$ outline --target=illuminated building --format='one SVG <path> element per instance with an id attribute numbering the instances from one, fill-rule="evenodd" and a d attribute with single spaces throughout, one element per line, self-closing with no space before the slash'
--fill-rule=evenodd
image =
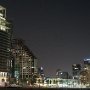
<path id="1" fill-rule="evenodd" d="M 84 70 L 80 72 L 80 78 L 81 84 L 85 84 L 83 85 L 87 84 L 89 79 L 88 80 L 89 75 L 87 71 L 85 70 Z"/>
<path id="2" fill-rule="evenodd" d="M 36 82 L 37 84 L 40 83 L 38 84 L 42 83 L 40 84 L 44 83 L 45 76 L 44 73 L 43 67 L 39 67 L 41 68 L 38 68 L 38 76 Z"/>
<path id="3" fill-rule="evenodd" d="M 85 58 L 87 59 L 84 59 L 84 69 L 89 70 L 90 70 L 90 59 L 89 58 Z"/>
<path id="4" fill-rule="evenodd" d="M 44 72 L 43 67 L 39 67 L 41 68 L 38 68 L 38 74 L 42 77 L 44 77 Z"/>
<path id="5" fill-rule="evenodd" d="M 86 84 L 88 84 L 90 87 L 90 58 L 85 58 L 84 61 L 84 66 L 83 71 L 80 73 L 80 77 L 81 83 Z"/>
<path id="6" fill-rule="evenodd" d="M 65 79 L 57 78 L 53 78 L 47 77 L 49 78 L 46 78 L 44 82 L 44 86 L 50 88 L 67 88 L 65 89 L 70 88 L 86 88 L 86 86 L 85 85 L 81 85 L 80 82 L 76 79 Z"/>
<path id="7" fill-rule="evenodd" d="M 1 6 L 0 7 L 0 83 L 2 78 L 3 79 L 6 81 L 6 77 L 7 79 L 8 77 L 10 73 L 9 74 L 10 70 L 10 62 L 11 64 L 10 56 L 11 42 L 11 36 L 12 32 L 11 28 L 12 30 L 11 25 L 7 20 L 6 15 L 6 8 L 5 8 Z"/>
<path id="8" fill-rule="evenodd" d="M 35 75 L 37 75 L 37 59 L 32 52 L 32 50 L 31 52 L 25 44 L 23 40 L 19 39 L 13 39 L 12 46 L 12 51 L 15 61 L 14 63 L 15 67 L 14 65 L 15 69 L 14 76 L 17 80 L 21 79 L 27 81 L 28 79 L 28 81 L 34 78 Z"/>
<path id="9" fill-rule="evenodd" d="M 58 69 L 56 73 L 57 77 L 63 79 L 68 79 L 69 77 L 68 72 L 64 72 L 59 69 Z"/>
<path id="10" fill-rule="evenodd" d="M 72 67 L 73 79 L 79 79 L 79 77 L 81 70 L 81 65 L 79 64 L 73 64 Z"/>

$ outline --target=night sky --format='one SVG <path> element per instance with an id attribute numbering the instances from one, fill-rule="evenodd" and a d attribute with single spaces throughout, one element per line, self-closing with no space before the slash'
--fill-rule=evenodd
<path id="1" fill-rule="evenodd" d="M 57 69 L 61 69 L 63 71 L 68 71 L 70 74 L 72 70 L 72 64 L 77 63 L 82 63 L 83 65 L 83 58 L 89 56 L 90 56 L 90 1 L 88 0 L 0 0 L 0 4 L 5 7 L 7 8 L 7 15 L 8 19 L 12 20 L 13 24 L 13 30 L 14 36 L 20 38 L 24 39 L 26 44 L 32 51 L 39 60 L 38 61 L 39 66 L 42 66 L 44 69 L 45 75 L 48 76 L 54 76 L 56 75 L 56 71 Z"/>

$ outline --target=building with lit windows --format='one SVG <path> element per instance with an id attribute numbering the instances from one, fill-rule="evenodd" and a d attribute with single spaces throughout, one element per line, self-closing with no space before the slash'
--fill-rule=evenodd
<path id="1" fill-rule="evenodd" d="M 44 77 L 45 76 L 44 73 L 43 67 L 39 67 L 41 68 L 38 68 L 38 72 L 39 76 Z"/>
<path id="2" fill-rule="evenodd" d="M 37 74 L 37 70 L 38 72 L 37 67 L 37 59 L 32 52 L 33 51 L 29 51 L 31 50 L 27 47 L 22 39 L 13 39 L 12 44 L 12 53 L 14 57 L 15 61 L 14 62 L 14 77 L 18 80 L 16 81 L 20 80 L 29 81 L 32 83 L 33 83 L 34 78 Z"/>
<path id="3" fill-rule="evenodd" d="M 79 64 L 74 64 L 73 63 L 72 68 L 73 79 L 79 79 L 80 74 L 81 70 L 81 65 Z"/>
<path id="4" fill-rule="evenodd" d="M 43 84 L 44 82 L 45 77 L 43 67 L 39 67 L 41 68 L 38 68 L 38 77 L 36 79 L 36 84 L 38 85 L 39 84 Z"/>
<path id="5" fill-rule="evenodd" d="M 7 78 L 8 78 L 10 69 L 10 61 L 11 63 L 10 56 L 11 42 L 12 27 L 12 26 L 8 21 L 6 15 L 6 8 L 5 8 L 1 6 L 0 7 L 0 81 L 1 83 L 2 78 L 5 82 Z"/>
<path id="6" fill-rule="evenodd" d="M 86 88 L 86 86 L 82 84 L 79 83 L 81 82 L 76 79 L 67 79 L 55 78 L 56 77 L 52 78 L 49 77 L 44 80 L 44 84 L 41 84 L 39 85 L 42 86 L 43 85 L 44 87 L 53 88 L 67 88 L 65 89 L 70 88 Z"/>
<path id="7" fill-rule="evenodd" d="M 90 68 L 90 58 L 86 58 L 85 60 L 84 58 L 84 69 L 85 69 L 89 70 Z"/>
<path id="8" fill-rule="evenodd" d="M 84 61 L 84 66 L 83 70 L 80 75 L 81 84 L 82 83 L 90 86 L 90 58 L 85 58 Z"/>
<path id="9" fill-rule="evenodd" d="M 60 69 L 57 69 L 56 74 L 57 78 L 66 79 L 70 78 L 69 74 L 68 73 L 68 72 L 61 71 Z"/>

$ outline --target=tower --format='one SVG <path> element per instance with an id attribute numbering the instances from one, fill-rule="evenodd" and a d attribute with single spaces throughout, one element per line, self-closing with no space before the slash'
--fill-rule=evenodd
<path id="1" fill-rule="evenodd" d="M 0 83 L 2 79 L 6 81 L 7 78 L 9 74 L 11 62 L 10 57 L 11 43 L 11 33 L 12 35 L 11 24 L 7 21 L 6 14 L 6 8 L 5 8 L 1 6 L 0 7 Z"/>

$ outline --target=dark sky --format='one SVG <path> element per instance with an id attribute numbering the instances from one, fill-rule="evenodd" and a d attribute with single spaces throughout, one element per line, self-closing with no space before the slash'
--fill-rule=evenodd
<path id="1" fill-rule="evenodd" d="M 0 0 L 0 4 L 7 8 L 7 15 L 8 19 L 12 20 L 14 28 L 13 29 L 14 34 L 16 37 L 24 39 L 26 43 L 39 60 L 38 61 L 39 66 L 43 66 L 46 76 L 55 76 L 56 72 L 56 69 L 60 68 L 61 69 L 64 71 L 72 72 L 71 71 L 72 69 L 71 68 L 72 64 L 77 63 L 83 63 L 83 58 L 89 56 L 90 54 L 90 1 L 88 0 Z"/>

